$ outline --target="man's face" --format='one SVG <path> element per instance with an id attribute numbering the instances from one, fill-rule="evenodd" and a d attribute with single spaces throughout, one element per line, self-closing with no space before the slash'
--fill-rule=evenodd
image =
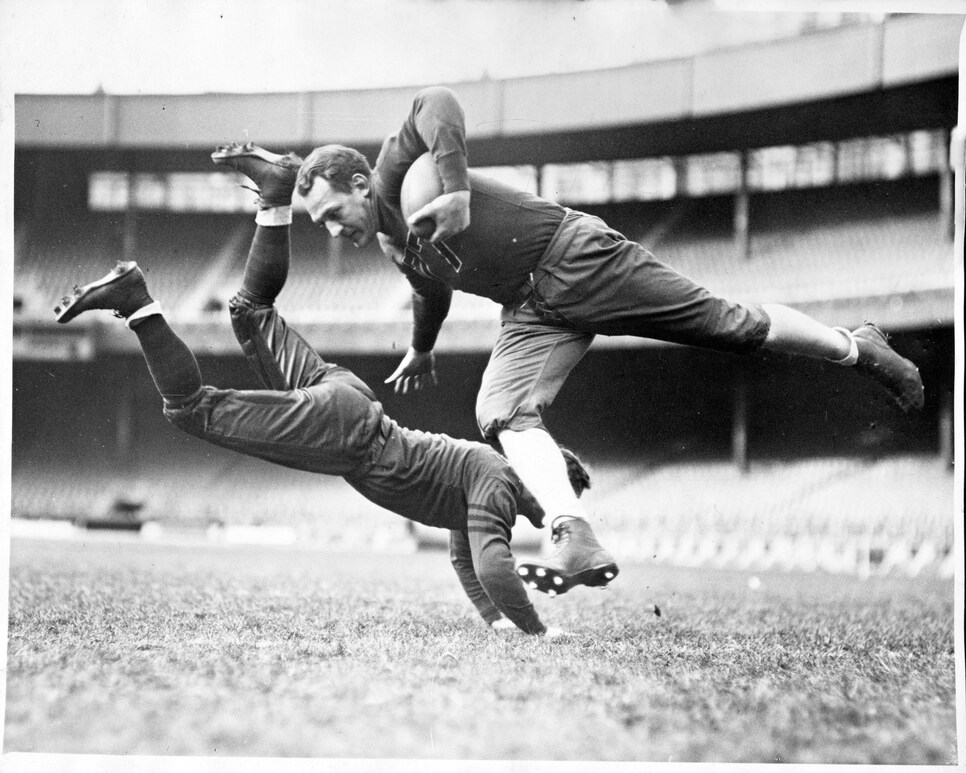
<path id="1" fill-rule="evenodd" d="M 309 215 L 314 223 L 327 229 L 332 236 L 349 239 L 357 247 L 366 246 L 377 233 L 377 225 L 372 200 L 369 196 L 369 181 L 362 175 L 357 174 L 353 177 L 350 192 L 346 193 L 333 189 L 328 180 L 318 175 L 314 180 L 312 188 L 303 198 Z"/>

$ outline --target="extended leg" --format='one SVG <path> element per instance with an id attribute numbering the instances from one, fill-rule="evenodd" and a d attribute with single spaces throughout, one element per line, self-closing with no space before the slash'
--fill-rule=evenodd
<path id="1" fill-rule="evenodd" d="M 316 392 L 322 387 L 282 390 L 242 390 L 220 389 L 203 385 L 197 361 L 185 342 L 170 328 L 158 304 L 149 295 L 142 272 L 134 262 L 121 263 L 104 278 L 78 288 L 55 309 L 58 321 L 64 323 L 84 312 L 96 309 L 114 309 L 137 336 L 150 372 L 163 399 L 165 417 L 182 430 L 213 444 L 289 467 L 314 472 L 341 475 L 355 469 L 362 460 L 382 418 L 381 408 L 364 391 L 367 387 L 344 368 L 331 377 L 352 389 L 341 389 L 338 399 Z"/>
<path id="2" fill-rule="evenodd" d="M 870 323 L 853 330 L 829 327 L 782 304 L 744 305 L 721 298 L 662 263 L 638 244 L 616 238 L 605 228 L 586 227 L 572 235 L 575 250 L 587 250 L 571 263 L 562 261 L 544 276 L 535 273 L 536 284 L 549 308 L 581 329 L 611 335 L 633 335 L 735 353 L 749 353 L 761 348 L 792 354 L 825 359 L 852 367 L 881 384 L 903 410 L 920 409 L 924 402 L 921 378 L 915 365 L 892 350 L 884 334 Z"/>
<path id="3" fill-rule="evenodd" d="M 613 558 L 599 543 L 585 517 L 586 513 L 570 482 L 565 461 L 560 449 L 542 424 L 542 413 L 551 403 L 572 369 L 585 354 L 593 339 L 591 335 L 540 325 L 506 323 L 503 327 L 484 375 L 477 403 L 477 419 L 485 437 L 498 440 L 509 462 L 552 522 L 554 553 L 547 561 L 521 565 L 518 570 L 528 586 L 547 593 L 560 594 L 579 584 L 605 586 L 619 571 Z"/>
<path id="4" fill-rule="evenodd" d="M 273 306 L 287 279 L 290 261 L 290 225 L 292 221 L 291 203 L 301 159 L 294 154 L 274 154 L 250 143 L 243 145 L 233 143 L 218 148 L 211 156 L 216 164 L 232 168 L 248 177 L 257 187 L 259 194 L 256 229 L 248 254 L 241 288 L 229 304 L 233 329 L 247 359 L 266 388 L 278 390 L 296 389 L 313 385 L 336 366 L 325 362 L 301 336 L 289 327 Z M 359 386 L 371 394 L 360 380 Z"/>

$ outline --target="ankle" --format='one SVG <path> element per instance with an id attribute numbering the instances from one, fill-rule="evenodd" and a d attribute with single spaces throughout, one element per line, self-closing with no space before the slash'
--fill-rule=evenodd
<path id="1" fill-rule="evenodd" d="M 125 323 L 128 328 L 132 329 L 143 320 L 151 316 L 163 314 L 160 304 L 155 301 L 146 295 L 147 302 L 139 305 L 131 311 L 126 312 L 119 309 L 118 311 L 125 319 Z"/>
<path id="2" fill-rule="evenodd" d="M 855 365 L 858 359 L 858 347 L 854 336 L 848 329 L 841 327 L 835 327 L 834 330 L 844 336 L 849 346 L 849 352 L 840 358 L 835 358 L 831 357 L 825 358 L 831 363 L 847 366 Z"/>

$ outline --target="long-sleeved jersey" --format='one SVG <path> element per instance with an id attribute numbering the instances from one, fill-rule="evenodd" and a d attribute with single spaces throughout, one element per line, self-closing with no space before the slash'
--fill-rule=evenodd
<path id="1" fill-rule="evenodd" d="M 350 485 L 371 501 L 413 521 L 450 530 L 450 556 L 462 586 L 482 617 L 489 623 L 503 614 L 527 633 L 541 633 L 545 630 L 515 569 L 510 547 L 511 531 L 520 508 L 520 482 L 504 459 L 486 445 L 401 427 L 388 418 L 384 418 L 381 434 L 383 443 L 376 442 L 369 460 L 346 478 Z M 538 526 L 543 526 L 537 515 L 524 513 Z"/>
<path id="2" fill-rule="evenodd" d="M 422 352 L 431 349 L 448 309 L 453 288 L 485 297 L 507 306 L 522 302 L 529 277 L 546 251 L 568 210 L 560 205 L 512 187 L 467 169 L 464 116 L 454 94 L 441 86 L 422 90 L 415 98 L 412 109 L 398 133 L 385 139 L 374 169 L 372 189 L 379 221 L 380 242 L 384 251 L 406 275 L 414 289 L 414 347 Z M 400 191 L 405 174 L 414 160 L 428 151 L 433 155 L 446 193 L 471 189 L 470 226 L 438 246 L 418 239 L 409 232 L 400 209 Z"/>

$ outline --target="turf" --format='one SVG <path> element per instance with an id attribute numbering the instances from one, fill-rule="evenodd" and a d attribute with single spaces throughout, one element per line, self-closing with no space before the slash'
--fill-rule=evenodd
<path id="1" fill-rule="evenodd" d="M 16 539 L 11 544 L 7 703 L 4 751 L 109 754 L 377 758 L 955 764 L 953 584 L 932 577 L 859 579 L 818 574 L 762 574 L 756 591 L 742 572 L 627 564 L 610 590 L 575 589 L 559 599 L 534 598 L 543 619 L 574 634 L 563 641 L 489 632 L 474 615 L 443 552 L 380 556 L 322 553 L 304 549 L 144 544 L 131 541 L 50 542 Z"/>

